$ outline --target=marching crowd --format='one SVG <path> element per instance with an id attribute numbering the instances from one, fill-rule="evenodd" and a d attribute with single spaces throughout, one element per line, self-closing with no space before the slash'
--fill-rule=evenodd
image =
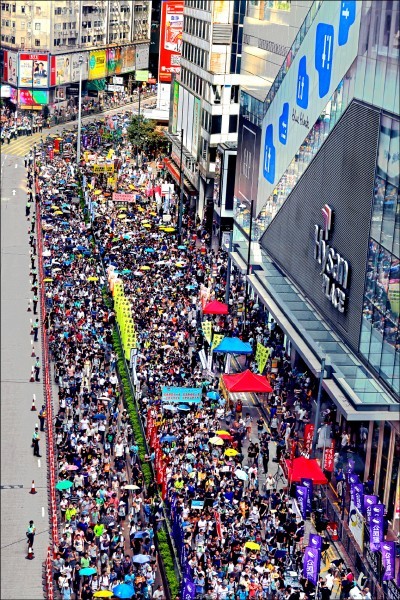
<path id="1" fill-rule="evenodd" d="M 77 169 L 60 156 L 52 159 L 37 151 L 37 175 L 40 187 L 37 197 L 42 211 L 44 278 L 46 305 L 46 326 L 59 392 L 59 408 L 55 422 L 62 529 L 54 571 L 63 598 L 90 599 L 97 590 L 113 590 L 122 583 L 132 585 L 137 598 L 161 598 L 153 531 L 164 515 L 156 484 L 145 488 L 138 455 L 138 448 L 121 394 L 112 341 L 115 313 L 105 302 L 101 289 L 107 283 L 105 272 L 115 272 L 123 280 L 125 296 L 130 300 L 138 337 L 137 389 L 144 423 L 157 422 L 157 444 L 165 470 L 164 501 L 173 522 L 178 517 L 183 531 L 181 546 L 188 574 L 195 586 L 192 596 L 216 600 L 258 598 L 284 600 L 316 599 L 316 588 L 302 573 L 302 556 L 308 532 L 293 500 L 269 472 L 270 453 L 278 459 L 300 435 L 311 414 L 311 379 L 298 377 L 286 357 L 281 332 L 274 322 L 267 327 L 262 308 L 250 301 L 244 333 L 242 325 L 243 282 L 237 276 L 232 282 L 228 316 L 213 316 L 214 331 L 229 336 L 242 336 L 255 348 L 258 340 L 272 348 L 266 372 L 270 372 L 272 359 L 279 359 L 279 370 L 273 382 L 269 427 L 261 417 L 255 422 L 239 402 L 234 406 L 218 392 L 219 375 L 204 374 L 198 352 L 207 345 L 201 333 L 200 291 L 210 299 L 224 297 L 227 259 L 223 250 L 214 250 L 200 239 L 201 225 L 189 209 L 184 211 L 181 241 L 171 224 L 177 220 L 177 200 L 172 196 L 167 205 L 161 195 L 161 183 L 151 167 L 137 167 L 129 144 L 118 144 L 112 152 L 98 140 Z M 202 388 L 202 404 L 165 408 L 161 401 L 163 385 Z M 129 204 L 113 202 L 108 177 L 94 173 L 93 165 L 101 158 L 110 163 L 117 159 L 118 192 L 132 194 Z M 335 576 L 331 569 L 319 583 L 320 598 L 330 598 Z M 77 180 L 83 182 L 86 209 L 75 203 Z M 147 460 L 155 466 L 155 446 Z M 277 407 L 283 407 L 283 419 L 278 418 Z M 256 369 L 252 357 L 247 364 Z"/>

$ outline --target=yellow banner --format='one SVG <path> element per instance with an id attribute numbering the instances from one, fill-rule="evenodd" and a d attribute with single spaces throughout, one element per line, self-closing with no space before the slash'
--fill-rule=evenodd
<path id="1" fill-rule="evenodd" d="M 260 374 L 264 373 L 263 372 L 271 351 L 271 349 L 263 346 L 262 344 L 258 342 L 257 345 L 256 353 L 255 358 L 257 363 L 258 369 Z"/>
<path id="2" fill-rule="evenodd" d="M 224 337 L 224 335 L 222 334 L 215 334 L 213 338 L 213 341 L 211 346 L 211 350 L 214 350 L 221 342 Z"/>
<path id="3" fill-rule="evenodd" d="M 96 173 L 114 173 L 114 164 L 112 163 L 110 164 L 96 164 L 92 166 L 93 172 Z"/>
<path id="4" fill-rule="evenodd" d="M 89 68 L 88 79 L 91 80 L 105 78 L 107 74 L 106 54 L 106 50 L 97 50 L 90 52 L 89 61 Z"/>
<path id="5" fill-rule="evenodd" d="M 202 328 L 204 336 L 208 343 L 211 343 L 212 335 L 212 322 L 210 321 L 204 321 L 202 324 Z"/>

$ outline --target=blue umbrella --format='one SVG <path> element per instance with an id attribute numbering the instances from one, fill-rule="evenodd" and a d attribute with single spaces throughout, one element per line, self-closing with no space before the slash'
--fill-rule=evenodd
<path id="1" fill-rule="evenodd" d="M 147 555 L 140 554 L 133 556 L 132 561 L 133 562 L 139 564 L 144 564 L 148 562 L 150 562 L 150 557 Z M 115 593 L 115 589 L 114 587 L 114 591 Z"/>
<path id="2" fill-rule="evenodd" d="M 95 568 L 87 567 L 79 570 L 79 575 L 84 576 L 89 576 L 94 574 L 98 571 Z"/>
<path id="3" fill-rule="evenodd" d="M 134 539 L 136 539 L 144 537 L 147 535 L 147 532 L 143 531 L 139 531 L 134 534 Z"/>
<path id="4" fill-rule="evenodd" d="M 178 410 L 185 411 L 189 411 L 190 409 L 190 407 L 186 405 L 178 405 Z"/>
<path id="5" fill-rule="evenodd" d="M 167 443 L 172 442 L 177 440 L 176 436 L 168 435 L 161 437 L 160 440 L 162 443 L 167 442 Z"/>
<path id="6" fill-rule="evenodd" d="M 178 249 L 183 250 L 187 250 L 187 247 L 183 245 L 179 245 L 178 248 Z"/>
<path id="7" fill-rule="evenodd" d="M 218 392 L 212 391 L 211 391 L 207 393 L 207 397 L 210 399 L 215 400 L 219 399 L 220 396 L 219 396 Z"/>
<path id="8" fill-rule="evenodd" d="M 132 597 L 135 593 L 135 592 L 134 588 L 130 585 L 124 583 L 116 586 L 112 591 L 114 596 L 118 598 L 125 599 L 133 598 Z"/>
<path id="9" fill-rule="evenodd" d="M 145 251 L 147 253 L 154 253 L 155 251 L 155 249 L 151 248 L 145 248 L 144 252 Z"/>
<path id="10" fill-rule="evenodd" d="M 100 413 L 93 416 L 94 421 L 95 420 L 107 420 L 107 416 L 103 414 Z"/>

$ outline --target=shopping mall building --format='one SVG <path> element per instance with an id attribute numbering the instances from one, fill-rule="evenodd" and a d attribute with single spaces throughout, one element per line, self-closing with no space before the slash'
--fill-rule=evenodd
<path id="1" fill-rule="evenodd" d="M 294 364 L 319 377 L 323 359 L 325 363 L 322 385 L 324 399 L 335 403 L 340 429 L 349 433 L 357 448 L 357 471 L 363 481 L 373 476 L 374 492 L 385 505 L 391 528 L 397 534 L 400 528 L 399 467 L 400 445 L 399 408 L 400 347 L 399 326 L 400 287 L 399 134 L 399 58 L 400 36 L 398 2 L 351 1 L 314 2 L 272 87 L 262 102 L 244 88 L 241 97 L 232 258 L 247 279 L 253 296 L 267 308 L 269 319 L 278 322 L 285 335 L 286 348 Z M 357 563 L 379 582 L 381 573 L 376 554 L 369 551 L 368 538 L 357 547 L 350 538 L 345 545 Z M 388 598 L 400 598 L 399 590 L 392 581 L 384 586 Z M 360 431 L 363 424 L 368 431 L 366 443 L 361 444 Z M 247 268 L 250 230 L 251 234 L 250 269 Z"/>

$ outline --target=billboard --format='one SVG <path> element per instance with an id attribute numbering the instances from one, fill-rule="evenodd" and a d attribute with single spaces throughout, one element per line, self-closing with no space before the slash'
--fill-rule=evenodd
<path id="1" fill-rule="evenodd" d="M 106 78 L 107 73 L 106 50 L 96 50 L 89 53 L 89 68 L 88 79 L 91 80 Z"/>
<path id="2" fill-rule="evenodd" d="M 235 195 L 236 200 L 250 202 L 257 197 L 258 181 L 257 175 L 259 167 L 261 139 L 261 128 L 251 122 L 240 115 L 239 119 L 238 138 L 238 148 L 237 155 L 238 159 Z"/>
<path id="3" fill-rule="evenodd" d="M 19 87 L 36 88 L 48 88 L 49 55 L 47 54 L 21 53 L 19 55 L 19 67 L 18 71 L 19 75 Z"/>
<path id="4" fill-rule="evenodd" d="M 159 65 L 159 71 L 158 76 L 159 82 L 166 83 L 171 83 L 171 73 L 180 74 L 180 64 L 182 43 L 183 21 L 183 8 L 184 4 L 183 0 L 164 0 L 162 4 L 160 34 Z"/>
<path id="5" fill-rule="evenodd" d="M 33 109 L 40 110 L 44 104 L 45 105 L 49 103 L 49 92 L 45 90 L 37 90 L 20 89 L 18 92 L 18 103 L 21 109 Z"/>
<path id="6" fill-rule="evenodd" d="M 349 1 L 347 2 L 324 2 L 303 41 L 263 120 L 262 131 L 262 157 L 259 168 L 259 181 L 257 203 L 257 215 L 266 203 L 300 147 L 328 103 L 331 96 L 357 56 L 361 9 L 362 2 Z M 346 4 L 346 9 L 342 10 L 342 4 Z"/>
<path id="7" fill-rule="evenodd" d="M 122 64 L 121 73 L 126 73 L 135 70 L 135 46 L 130 46 L 122 48 Z"/>
<path id="8" fill-rule="evenodd" d="M 118 74 L 122 73 L 122 55 L 121 48 L 111 48 L 107 50 L 107 71 L 108 75 Z"/>
<path id="9" fill-rule="evenodd" d="M 80 67 L 79 62 L 79 58 L 81 55 L 83 59 L 82 68 L 82 79 L 83 81 L 88 79 L 88 53 L 75 53 L 71 54 L 70 78 L 70 82 L 79 82 L 79 75 Z"/>
<path id="10" fill-rule="evenodd" d="M 67 54 L 68 55 L 51 56 L 50 81 L 49 85 L 52 86 L 64 84 L 71 82 L 71 55 Z"/>
<path id="11" fill-rule="evenodd" d="M 137 46 L 136 45 L 135 58 L 135 69 L 140 70 L 148 69 L 149 65 L 149 44 L 142 44 Z"/>
<path id="12" fill-rule="evenodd" d="M 201 102 L 199 98 L 195 97 L 194 99 L 193 112 L 193 127 L 192 146 L 191 151 L 193 156 L 197 159 L 198 153 L 199 140 L 201 120 Z"/>
<path id="13" fill-rule="evenodd" d="M 179 82 L 175 81 L 174 79 L 173 86 L 173 96 L 172 115 L 171 133 L 175 134 L 177 133 L 178 111 L 179 103 L 179 91 L 180 87 Z"/>
<path id="14" fill-rule="evenodd" d="M 17 85 L 18 81 L 18 56 L 16 53 L 9 51 L 4 51 L 4 80 L 10 84 Z"/>

